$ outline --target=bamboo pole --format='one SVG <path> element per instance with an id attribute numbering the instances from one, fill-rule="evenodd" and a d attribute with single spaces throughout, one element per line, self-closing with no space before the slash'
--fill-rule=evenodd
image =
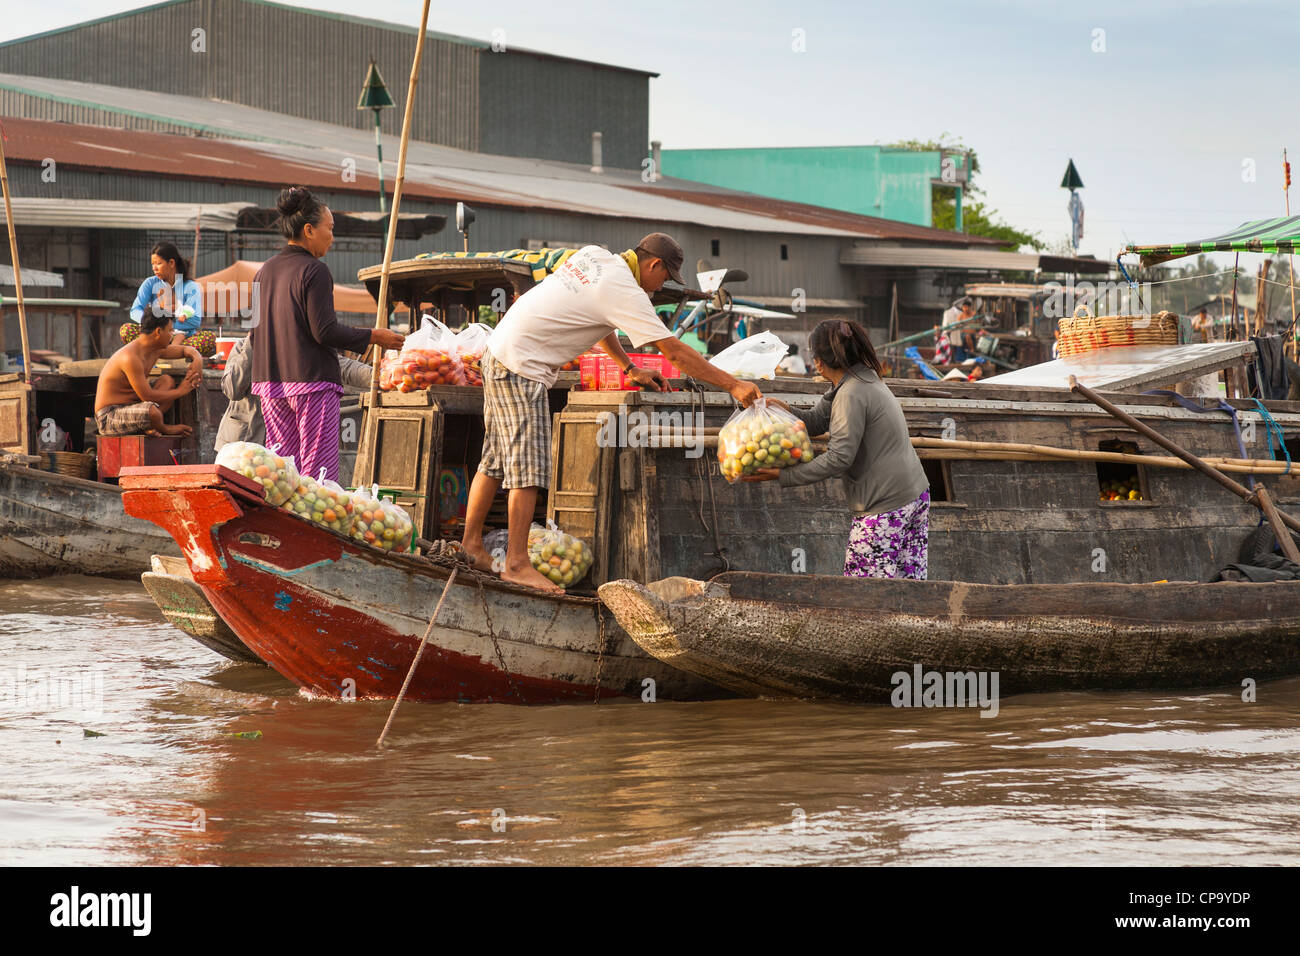
<path id="1" fill-rule="evenodd" d="M 15 282 L 16 300 L 20 330 L 24 379 L 26 385 L 31 385 L 31 360 L 19 258 L 6 163 L 3 146 L 4 133 L 0 129 L 0 186 L 2 186 L 3 200 Z M 4 321 L 0 313 L 0 322 Z"/>
<path id="2" fill-rule="evenodd" d="M 1230 328 L 1234 336 L 1237 328 L 1237 291 L 1239 271 L 1239 253 L 1235 253 L 1234 262 L 1233 278 L 1231 302 Z M 1243 339 L 1247 330 L 1243 329 Z"/>
<path id="3" fill-rule="evenodd" d="M 1055 462 L 1070 460 L 1061 456 L 995 450 L 984 452 L 965 450 L 921 447 L 917 449 L 919 458 L 939 460 L 994 461 Z M 1102 461 L 1151 467 L 1191 470 L 1191 466 L 1172 457 L 1136 455 L 1121 459 L 1100 456 L 1110 453 L 1092 453 L 1078 459 L 1088 461 Z M 1286 474 L 1284 467 L 1269 467 L 1270 462 L 1262 461 L 1251 464 L 1236 464 L 1229 461 L 1206 461 L 1223 472 L 1263 476 L 1268 475 L 1282 476 Z"/>
<path id="4" fill-rule="evenodd" d="M 966 450 L 987 453 L 1003 452 L 1066 460 L 1070 459 L 1146 465 L 1187 469 L 1193 466 L 1180 458 L 1116 452 L 1082 450 L 1032 444 L 949 440 L 924 437 L 912 437 L 911 442 L 914 447 L 940 450 Z M 1251 473 L 1286 473 L 1287 462 L 1268 459 L 1216 458 L 1201 459 L 1222 469 Z"/>
<path id="5" fill-rule="evenodd" d="M 1257 279 L 1257 303 L 1255 314 L 1254 336 L 1262 336 L 1265 332 L 1264 326 L 1268 311 L 1268 276 L 1272 262 L 1269 258 L 1263 258 Z"/>
<path id="6" fill-rule="evenodd" d="M 392 205 L 386 238 L 385 251 L 377 299 L 376 328 L 388 329 L 388 288 L 404 178 L 412 115 L 418 83 L 431 0 L 423 0 L 421 20 L 408 86 L 408 93 L 406 98 Z M 374 421 L 378 404 L 379 378 L 383 348 L 377 344 L 373 348 L 372 373 L 369 397 L 369 410 L 363 420 L 363 435 L 360 447 L 363 451 L 374 436 L 376 427 Z M 371 461 L 372 472 L 376 463 Z"/>
<path id="7" fill-rule="evenodd" d="M 1261 497 L 1258 489 L 1252 491 L 1158 433 L 1144 423 L 1122 411 L 1094 391 L 1078 382 L 1074 375 L 1068 377 L 1071 390 L 1081 395 L 1133 429 L 1172 453 L 1227 489 L 1263 511 L 1270 522 L 1283 524 L 1292 530 L 1300 531 L 1300 521 L 1281 512 L 1276 512 L 1267 494 Z"/>
<path id="8" fill-rule="evenodd" d="M 1263 511 L 1286 558 L 1291 561 L 1300 564 L 1300 553 L 1290 533 L 1281 519 L 1281 513 L 1277 511 L 1266 488 L 1261 485 L 1256 491 L 1260 507 Z"/>
<path id="9" fill-rule="evenodd" d="M 885 343 L 877 348 L 879 350 L 888 349 L 933 336 L 937 338 L 938 334 L 942 333 L 945 329 L 941 325 L 940 333 L 936 333 L 933 328 L 909 335 L 897 340 Z M 947 330 L 960 330 L 973 329 L 982 325 L 983 319 L 979 317 L 973 317 L 966 320 L 961 320 L 946 327 Z"/>
<path id="10" fill-rule="evenodd" d="M 1294 257 L 1292 253 L 1288 253 L 1290 294 L 1292 314 L 1292 325 L 1289 345 L 1294 359 L 1297 349 L 1297 344 L 1300 340 L 1300 329 L 1296 328 L 1297 314 L 1296 310 L 1295 287 Z M 1289 201 L 1290 169 L 1285 147 L 1283 152 L 1284 170 L 1284 199 L 1286 216 L 1290 218 Z"/>
<path id="11" fill-rule="evenodd" d="M 398 709 L 416 670 L 424 649 L 432 633 L 450 588 L 456 580 L 459 567 L 453 567 L 425 632 L 415 654 L 407 675 L 391 710 L 386 722 L 376 743 L 377 749 L 382 746 L 394 719 Z"/>
<path id="12" fill-rule="evenodd" d="M 1194 468 L 1184 460 L 1174 457 L 1073 449 L 1032 444 L 949 440 L 914 435 L 910 440 L 922 457 L 964 460 L 1013 460 L 1036 461 L 1071 460 L 1128 464 L 1188 470 Z M 656 442 L 652 447 L 669 448 L 718 447 L 719 440 L 716 428 L 700 432 L 668 430 L 650 431 L 646 440 Z M 1287 474 L 1287 462 L 1268 459 L 1245 459 L 1210 457 L 1201 460 L 1223 471 L 1247 474 Z M 825 440 L 815 440 L 813 450 L 822 451 L 826 448 Z"/>

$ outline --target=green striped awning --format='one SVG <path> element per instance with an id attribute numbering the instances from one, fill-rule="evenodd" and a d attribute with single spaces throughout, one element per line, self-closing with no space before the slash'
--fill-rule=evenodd
<path id="1" fill-rule="evenodd" d="M 1295 253 L 1300 245 L 1300 215 L 1287 218 L 1250 221 L 1225 234 L 1205 240 L 1161 245 L 1148 245 L 1130 244 L 1125 251 L 1141 256 L 1141 265 L 1145 267 L 1189 255 L 1213 252 L 1230 252 Z"/>

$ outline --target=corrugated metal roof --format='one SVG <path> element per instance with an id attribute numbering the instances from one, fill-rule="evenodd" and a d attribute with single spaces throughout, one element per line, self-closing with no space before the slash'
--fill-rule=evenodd
<path id="1" fill-rule="evenodd" d="M 31 287 L 61 288 L 65 285 L 63 277 L 57 273 L 22 267 L 20 259 L 20 269 L 24 288 Z M 14 286 L 14 271 L 12 265 L 0 263 L 0 286 Z M 3 207 L 0 207 L 0 218 L 3 214 Z"/>
<path id="2" fill-rule="evenodd" d="M 840 260 L 843 265 L 894 266 L 935 268 L 1033 271 L 1038 267 L 1039 257 L 1035 254 L 1025 254 L 984 249 L 955 249 L 855 244 L 842 250 Z"/>
<path id="3" fill-rule="evenodd" d="M 203 205 L 182 203 L 148 203 L 111 200 L 95 200 L 19 197 L 12 197 L 15 225 L 80 228 L 139 229 L 192 232 L 199 220 L 203 229 L 231 232 L 235 229 L 239 211 L 251 204 L 243 203 L 207 204 Z M 0 222 L 4 222 L 3 207 L 0 207 Z"/>
<path id="4" fill-rule="evenodd" d="M 228 182 L 284 183 L 290 180 L 302 185 L 342 191 L 353 190 L 374 195 L 378 188 L 377 178 L 358 168 L 356 183 L 342 183 L 338 168 L 325 171 L 317 164 L 288 163 L 232 141 L 10 117 L 4 120 L 7 159 L 39 163 L 52 158 L 58 166 L 117 169 L 160 176 Z"/>
<path id="5" fill-rule="evenodd" d="M 478 153 L 430 143 L 409 143 L 405 190 L 412 196 L 529 209 L 574 212 L 593 216 L 684 223 L 737 231 L 902 240 L 961 246 L 997 246 L 996 241 L 665 178 L 654 184 L 643 184 L 638 171 L 608 170 L 598 175 L 581 165 Z M 167 124 L 184 125 L 206 135 L 224 138 L 195 140 L 163 134 L 128 133 L 122 142 L 113 141 L 111 133 L 90 133 L 91 127 L 72 127 L 81 140 L 113 147 L 96 151 L 94 165 L 139 170 L 139 163 L 113 149 L 135 148 L 135 137 L 158 136 L 163 140 L 148 140 L 151 152 L 183 145 L 188 156 L 181 174 L 207 177 L 238 173 L 244 162 L 250 176 L 261 175 L 263 182 L 285 182 L 327 176 L 332 190 L 345 186 L 338 175 L 345 159 L 355 162 L 358 186 L 371 182 L 363 171 L 373 167 L 374 134 L 225 102 L 65 80 L 0 74 L 0 88 L 131 116 L 147 115 Z M 385 137 L 385 180 L 393 182 L 398 145 L 396 137 Z"/>
<path id="6" fill-rule="evenodd" d="M 810 308 L 845 309 L 856 309 L 864 307 L 864 301 L 851 299 L 807 297 L 803 300 L 803 304 Z M 737 301 L 752 302 L 762 306 L 777 307 L 788 309 L 793 308 L 793 301 L 791 296 L 769 296 L 744 294 L 735 296 Z"/>

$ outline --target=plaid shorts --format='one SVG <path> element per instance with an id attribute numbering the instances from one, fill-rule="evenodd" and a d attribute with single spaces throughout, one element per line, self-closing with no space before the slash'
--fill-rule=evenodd
<path id="1" fill-rule="evenodd" d="M 155 402 L 146 401 L 133 404 L 113 405 L 96 411 L 95 417 L 98 434 L 105 436 L 115 436 L 145 433 L 150 427 L 150 410 L 159 407 Z"/>
<path id="2" fill-rule="evenodd" d="M 544 384 L 517 375 L 495 360 L 489 351 L 484 350 L 481 361 L 484 395 L 484 442 L 478 470 L 502 482 L 504 489 L 533 487 L 548 488 L 550 483 L 551 421 L 547 390 Z"/>

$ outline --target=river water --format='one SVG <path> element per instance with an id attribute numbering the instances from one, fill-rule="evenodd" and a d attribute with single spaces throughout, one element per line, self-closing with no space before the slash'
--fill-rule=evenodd
<path id="1" fill-rule="evenodd" d="M 0 864 L 896 864 L 1300 864 L 1300 678 L 1260 684 L 1253 704 L 1232 687 L 1185 693 L 1076 693 L 1008 697 L 991 720 L 975 710 L 901 709 L 770 701 L 539 706 L 404 703 L 383 752 L 373 747 L 391 705 L 311 700 L 266 668 L 229 664 L 165 622 L 137 583 L 72 577 L 0 584 Z"/>

